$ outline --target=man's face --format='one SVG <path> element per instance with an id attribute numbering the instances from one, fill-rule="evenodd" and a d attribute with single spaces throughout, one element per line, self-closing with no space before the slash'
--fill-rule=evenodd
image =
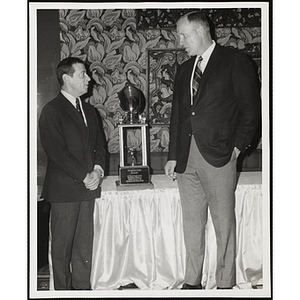
<path id="1" fill-rule="evenodd" d="M 202 42 L 201 37 L 198 32 L 197 27 L 194 23 L 190 23 L 188 20 L 184 19 L 184 20 L 179 21 L 177 25 L 177 32 L 179 36 L 180 40 L 180 45 L 185 48 L 186 52 L 191 56 L 197 55 L 201 49 Z"/>
<path id="2" fill-rule="evenodd" d="M 70 92 L 73 96 L 78 97 L 86 93 L 87 93 L 88 89 L 89 81 L 91 80 L 89 76 L 87 75 L 86 70 L 86 69 L 84 65 L 85 64 L 77 63 L 72 66 L 75 71 L 72 76 L 68 76 L 69 81 L 68 83 L 68 87 Z"/>

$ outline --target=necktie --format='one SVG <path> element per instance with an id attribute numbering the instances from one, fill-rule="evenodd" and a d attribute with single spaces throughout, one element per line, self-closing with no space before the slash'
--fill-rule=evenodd
<path id="1" fill-rule="evenodd" d="M 83 112 L 82 114 L 82 112 L 79 101 L 79 98 L 76 98 L 76 108 L 77 110 L 80 114 L 84 122 Z"/>
<path id="2" fill-rule="evenodd" d="M 193 92 L 193 98 L 194 98 L 198 89 L 200 80 L 202 76 L 202 72 L 200 66 L 201 66 L 201 62 L 203 59 L 201 55 L 198 59 L 194 73 L 192 84 Z"/>

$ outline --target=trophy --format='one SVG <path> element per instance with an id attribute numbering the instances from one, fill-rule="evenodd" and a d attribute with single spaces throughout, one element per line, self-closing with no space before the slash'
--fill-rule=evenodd
<path id="1" fill-rule="evenodd" d="M 143 114 L 146 103 L 144 95 L 141 90 L 140 90 L 133 85 L 128 83 L 118 94 L 120 101 L 120 106 L 126 114 L 125 118 L 120 119 L 120 124 L 118 125 L 119 131 L 120 164 L 119 167 L 119 179 L 116 184 L 118 190 L 139 189 L 149 189 L 153 188 L 150 178 L 150 169 L 148 165 L 147 154 L 147 141 L 146 137 L 147 129 L 146 119 Z M 128 138 L 132 132 L 140 129 L 141 135 L 141 144 L 139 145 L 132 143 Z"/>

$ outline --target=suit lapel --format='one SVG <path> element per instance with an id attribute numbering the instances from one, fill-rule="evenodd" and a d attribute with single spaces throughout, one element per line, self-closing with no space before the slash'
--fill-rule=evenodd
<path id="1" fill-rule="evenodd" d="M 85 148 L 84 148 L 86 151 L 86 147 L 87 148 L 90 135 L 90 132 L 92 124 L 90 124 L 90 120 L 92 119 L 90 116 L 90 111 L 87 109 L 86 104 L 83 100 L 82 102 L 82 108 L 84 112 L 86 118 L 87 126 L 83 126 L 85 127 L 86 139 Z"/>
<path id="2" fill-rule="evenodd" d="M 78 126 L 80 128 L 81 136 L 81 137 L 84 142 L 84 146 L 83 148 L 85 151 L 88 143 L 88 137 L 89 133 L 88 132 L 88 128 L 86 127 L 82 118 L 75 108 L 70 102 L 68 99 L 67 99 L 61 94 L 60 100 L 64 109 L 65 109 L 66 113 L 69 114 L 74 121 Z M 86 113 L 85 109 L 84 112 Z M 88 120 L 87 116 L 86 117 Z"/>
<path id="3" fill-rule="evenodd" d="M 62 104 L 62 105 L 65 110 L 72 118 L 85 133 L 85 127 L 86 127 L 80 115 L 75 108 L 70 102 L 68 99 L 67 99 L 61 94 L 60 100 Z"/>
<path id="4" fill-rule="evenodd" d="M 196 56 L 193 56 L 195 57 L 191 57 L 188 61 L 186 61 L 184 65 L 181 65 L 185 68 L 181 70 L 182 75 L 181 82 L 183 85 L 183 86 L 187 87 L 186 94 L 189 97 L 182 97 L 183 101 L 186 101 L 186 105 L 190 105 L 190 99 L 191 95 L 190 90 L 190 86 L 193 74 L 193 68 Z M 180 91 L 183 93 L 183 90 Z"/>

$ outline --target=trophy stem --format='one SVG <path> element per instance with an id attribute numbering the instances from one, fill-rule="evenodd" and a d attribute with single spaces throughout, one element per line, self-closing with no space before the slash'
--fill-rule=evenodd
<path id="1" fill-rule="evenodd" d="M 131 124 L 135 123 L 133 121 L 133 114 L 134 113 L 130 112 L 130 124 Z"/>

